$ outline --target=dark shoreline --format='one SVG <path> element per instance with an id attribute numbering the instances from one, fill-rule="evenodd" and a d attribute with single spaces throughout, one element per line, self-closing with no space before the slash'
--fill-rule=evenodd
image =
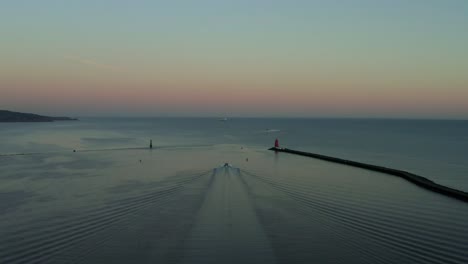
<path id="1" fill-rule="evenodd" d="M 49 116 L 45 116 L 36 114 L 28 113 L 15 112 L 6 110 L 0 110 L 0 123 L 12 123 L 32 122 L 34 123 L 39 122 L 43 122 L 66 121 L 78 121 L 78 119 L 76 118 L 65 117 L 61 116 L 57 117 Z"/>
<path id="2" fill-rule="evenodd" d="M 424 177 L 400 170 L 379 166 L 358 162 L 337 158 L 318 154 L 294 150 L 289 149 L 285 148 L 273 148 L 268 149 L 278 152 L 283 152 L 303 156 L 310 157 L 331 162 L 357 167 L 365 169 L 379 172 L 396 176 L 400 177 L 417 185 L 421 187 L 465 202 L 468 202 L 468 193 L 445 186 L 436 183 Z"/>

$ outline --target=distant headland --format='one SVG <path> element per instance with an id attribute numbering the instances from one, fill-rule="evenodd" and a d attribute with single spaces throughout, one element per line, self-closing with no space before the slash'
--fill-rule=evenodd
<path id="1" fill-rule="evenodd" d="M 37 114 L 25 113 L 16 112 L 5 110 L 0 110 L 0 122 L 44 122 L 65 121 L 75 121 L 79 120 L 77 118 L 63 117 L 54 117 L 38 115 Z"/>

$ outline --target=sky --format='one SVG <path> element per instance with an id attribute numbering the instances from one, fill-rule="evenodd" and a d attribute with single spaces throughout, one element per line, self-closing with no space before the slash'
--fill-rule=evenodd
<path id="1" fill-rule="evenodd" d="M 468 0 L 390 0 L 264 1 L 260 0 L 212 1 L 163 1 L 83 0 L 79 1 L 47 0 L 35 1 L 2 1 L 0 5 L 0 109 L 55 115 L 92 116 L 180 116 L 367 117 L 468 119 Z"/>

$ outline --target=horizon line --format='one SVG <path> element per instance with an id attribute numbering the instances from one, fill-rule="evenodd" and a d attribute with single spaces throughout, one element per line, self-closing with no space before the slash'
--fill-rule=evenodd
<path id="1" fill-rule="evenodd" d="M 200 116 L 178 115 L 171 116 L 167 115 L 140 115 L 142 116 L 134 115 L 129 116 L 109 115 L 83 115 L 81 116 L 77 115 L 71 117 L 82 118 L 116 118 L 114 119 L 123 118 L 182 118 L 180 119 L 187 118 L 212 119 L 218 119 L 227 118 L 227 120 L 232 119 L 338 119 L 371 120 L 421 120 L 444 121 L 468 121 L 468 118 L 457 118 L 425 117 L 384 117 L 386 116 L 378 117 L 373 117 L 359 116 L 355 117 L 337 116 L 216 116 L 212 115 Z"/>

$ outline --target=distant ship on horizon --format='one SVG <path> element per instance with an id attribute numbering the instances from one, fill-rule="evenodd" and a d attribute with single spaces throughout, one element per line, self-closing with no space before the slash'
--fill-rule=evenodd
<path id="1" fill-rule="evenodd" d="M 219 121 L 224 121 L 222 122 L 228 121 L 228 118 L 224 117 L 225 118 L 220 118 Z"/>

